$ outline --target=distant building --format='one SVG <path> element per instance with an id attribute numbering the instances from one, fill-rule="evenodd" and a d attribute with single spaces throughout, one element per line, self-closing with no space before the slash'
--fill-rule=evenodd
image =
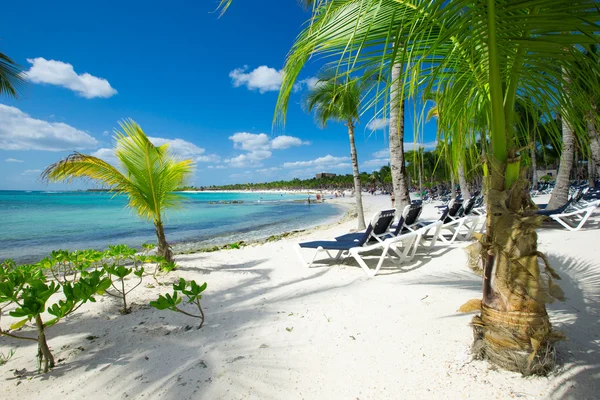
<path id="1" fill-rule="evenodd" d="M 537 174 L 538 179 L 542 177 L 547 175 L 551 177 L 553 178 L 551 179 L 556 179 L 557 175 L 557 169 L 540 169 L 538 168 L 536 172 Z"/>
<path id="2" fill-rule="evenodd" d="M 322 172 L 324 173 L 320 173 L 316 174 L 316 179 L 320 179 L 325 177 L 332 178 L 336 176 L 336 174 L 332 173 L 328 173 Z"/>

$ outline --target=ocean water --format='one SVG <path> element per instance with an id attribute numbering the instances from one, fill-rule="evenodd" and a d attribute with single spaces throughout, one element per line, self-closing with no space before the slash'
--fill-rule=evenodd
<path id="1" fill-rule="evenodd" d="M 100 192 L 48 192 L 0 191 L 0 260 L 11 258 L 19 262 L 34 262 L 56 249 L 104 249 L 111 244 L 126 244 L 138 248 L 144 243 L 156 243 L 154 227 L 151 222 L 138 218 L 134 211 L 126 207 L 128 197 Z M 325 204 L 308 204 L 293 201 L 306 199 L 305 195 L 250 193 L 183 193 L 184 201 L 181 209 L 169 211 L 164 221 L 166 237 L 176 250 L 187 250 L 236 241 L 258 239 L 292 230 L 313 226 L 338 217 L 343 211 L 337 206 Z M 219 201 L 242 201 L 242 204 L 210 204 Z"/>

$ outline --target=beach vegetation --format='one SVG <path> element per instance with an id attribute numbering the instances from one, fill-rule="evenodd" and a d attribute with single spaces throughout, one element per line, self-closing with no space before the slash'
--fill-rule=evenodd
<path id="1" fill-rule="evenodd" d="M 207 286 L 206 282 L 199 286 L 194 280 L 187 281 L 182 278 L 180 278 L 179 282 L 174 283 L 172 287 L 174 291 L 170 294 L 160 295 L 157 299 L 149 303 L 151 306 L 159 310 L 169 310 L 181 313 L 188 316 L 199 319 L 200 323 L 197 329 L 201 329 L 204 323 L 205 315 L 201 305 L 202 293 L 206 290 Z M 181 304 L 185 298 L 185 303 L 194 305 L 197 310 L 197 312 L 186 311 Z"/>
<path id="2" fill-rule="evenodd" d="M 351 78 L 347 75 L 341 78 L 324 75 L 317 82 L 306 98 L 306 106 L 309 112 L 314 112 L 316 123 L 325 128 L 330 120 L 341 122 L 346 125 L 348 132 L 355 193 L 358 229 L 362 230 L 366 228 L 362 202 L 362 184 L 358 164 L 358 158 L 355 143 L 355 128 L 359 120 L 360 109 L 363 92 L 369 83 L 369 79 Z"/>
<path id="3" fill-rule="evenodd" d="M 25 79 L 21 67 L 14 62 L 10 57 L 0 52 L 0 95 L 4 95 L 13 98 L 17 98 L 21 89 L 25 82 Z"/>
<path id="4" fill-rule="evenodd" d="M 20 319 L 7 329 L 0 327 L 0 335 L 18 339 L 38 342 L 38 358 L 40 369 L 45 373 L 55 366 L 55 361 L 47 342 L 46 336 L 48 329 L 67 316 L 73 313 L 86 302 L 95 302 L 95 295 L 102 295 L 111 283 L 109 278 L 105 277 L 103 271 L 93 271 L 83 276 L 76 282 L 65 281 L 67 282 L 50 281 L 38 265 L 27 265 L 17 266 L 12 262 L 8 261 L 0 265 L 0 311 L 10 307 L 9 316 Z M 25 336 L 14 333 L 33 320 L 37 333 L 37 337 Z M 47 306 L 51 298 L 60 293 L 62 297 Z M 46 311 L 51 317 L 45 321 L 41 315 Z"/>
<path id="5" fill-rule="evenodd" d="M 173 261 L 172 251 L 165 236 L 163 221 L 165 211 L 181 205 L 182 197 L 173 191 L 183 185 L 192 172 L 193 166 L 192 160 L 179 160 L 169 153 L 167 144 L 156 146 L 151 142 L 139 125 L 132 120 L 127 120 L 120 123 L 121 131 L 115 130 L 115 154 L 119 162 L 119 167 L 114 166 L 99 158 L 76 152 L 47 167 L 42 174 L 42 179 L 48 182 L 70 181 L 74 179 L 87 179 L 104 184 L 115 193 L 124 194 L 129 197 L 128 206 L 138 214 L 140 218 L 153 221 L 158 242 L 157 255 L 163 257 L 169 262 Z"/>
<path id="6" fill-rule="evenodd" d="M 0 366 L 4 365 L 5 364 L 13 357 L 16 352 L 14 349 L 10 349 L 6 354 L 2 352 L 0 352 Z"/>

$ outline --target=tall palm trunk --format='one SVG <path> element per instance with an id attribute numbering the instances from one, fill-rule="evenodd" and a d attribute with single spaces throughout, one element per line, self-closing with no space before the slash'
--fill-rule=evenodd
<path id="1" fill-rule="evenodd" d="M 458 167 L 458 171 L 459 183 L 462 196 L 462 197 L 464 201 L 469 200 L 471 196 L 470 193 L 467 182 L 466 177 L 464 166 L 464 161 L 461 155 L 461 159 L 459 160 Z"/>
<path id="2" fill-rule="evenodd" d="M 451 172 L 451 198 L 454 199 L 456 198 L 456 189 L 455 180 L 453 172 Z"/>
<path id="3" fill-rule="evenodd" d="M 164 227 L 161 220 L 155 220 L 155 227 L 158 243 L 157 251 L 157 255 L 165 258 L 167 262 L 173 262 L 173 257 L 171 249 L 168 243 L 167 243 L 164 231 Z"/>
<path id="4" fill-rule="evenodd" d="M 596 174 L 600 173 L 600 140 L 598 132 L 595 121 L 595 117 L 594 112 L 591 111 L 586 114 L 587 129 L 590 140 L 591 158 L 590 156 L 587 163 L 591 165 L 590 169 L 592 173 L 591 172 L 590 186 L 593 187 L 595 186 L 595 182 Z M 595 111 L 595 106 L 593 108 Z"/>
<path id="5" fill-rule="evenodd" d="M 595 188 L 595 171 L 594 164 L 590 157 L 588 157 L 587 165 L 588 171 L 588 186 L 591 188 Z"/>
<path id="6" fill-rule="evenodd" d="M 564 115 L 562 121 L 562 148 L 559 167 L 555 186 L 552 192 L 550 200 L 547 206 L 547 210 L 552 210 L 560 207 L 568 201 L 570 182 L 570 178 L 574 160 L 574 147 L 575 142 L 574 131 Z"/>
<path id="7" fill-rule="evenodd" d="M 390 157 L 390 162 L 395 202 L 396 212 L 398 216 L 406 206 L 411 204 L 408 188 L 404 154 L 404 100 L 402 97 L 402 81 L 400 77 L 402 70 L 402 64 L 393 64 L 391 74 L 392 83 L 391 88 L 389 137 Z"/>
<path id="8" fill-rule="evenodd" d="M 356 201 L 356 209 L 358 221 L 358 229 L 362 230 L 366 229 L 362 200 L 362 192 L 359 169 L 358 168 L 357 152 L 356 151 L 354 135 L 354 125 L 350 119 L 347 124 L 350 143 L 352 165 L 353 171 L 354 181 L 354 185 Z"/>
<path id="9" fill-rule="evenodd" d="M 532 188 L 537 191 L 538 185 L 537 166 L 536 151 L 535 140 L 535 136 L 534 138 L 534 142 L 531 151 L 532 174 Z"/>

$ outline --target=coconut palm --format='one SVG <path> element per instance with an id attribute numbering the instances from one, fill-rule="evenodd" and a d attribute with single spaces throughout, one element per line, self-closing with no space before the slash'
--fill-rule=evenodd
<path id="1" fill-rule="evenodd" d="M 391 69 L 391 80 L 393 83 L 390 89 L 390 100 L 389 137 L 390 163 L 396 213 L 399 215 L 406 206 L 411 204 L 408 186 L 409 186 L 405 164 L 406 162 L 404 151 L 405 108 L 405 103 L 404 92 L 401 78 L 403 67 L 403 60 L 397 59 Z"/>
<path id="2" fill-rule="evenodd" d="M 168 152 L 168 144 L 157 146 L 153 145 L 140 126 L 132 120 L 127 120 L 120 123 L 121 131 L 115 131 L 115 154 L 119 161 L 121 170 L 96 157 L 79 153 L 74 153 L 46 168 L 42 175 L 42 179 L 49 182 L 69 181 L 79 178 L 89 179 L 107 185 L 111 191 L 129 196 L 128 206 L 136 212 L 140 218 L 153 221 L 158 241 L 157 254 L 164 257 L 168 262 L 172 262 L 172 252 L 165 237 L 163 221 L 165 211 L 180 204 L 181 196 L 175 193 L 176 188 L 181 187 L 192 172 L 193 165 L 191 160 L 177 160 Z"/>
<path id="3" fill-rule="evenodd" d="M 356 202 L 356 209 L 358 221 L 358 230 L 366 229 L 362 201 L 362 192 L 360 175 L 358 167 L 358 159 L 355 144 L 354 133 L 355 127 L 359 120 L 359 113 L 361 98 L 361 92 L 364 86 L 365 80 L 357 78 L 349 79 L 345 78 L 341 79 L 325 77 L 320 79 L 313 89 L 309 93 L 306 100 L 306 105 L 309 112 L 314 111 L 317 124 L 323 127 L 327 126 L 328 121 L 332 120 L 342 122 L 347 126 L 350 144 L 350 149 L 354 180 L 354 187 Z"/>
<path id="4" fill-rule="evenodd" d="M 20 86 L 24 83 L 22 72 L 18 65 L 10 58 L 4 54 L 0 52 L 0 95 L 5 95 L 16 98 L 18 94 Z"/>
<path id="5" fill-rule="evenodd" d="M 560 162 L 555 184 L 549 201 L 547 206 L 549 210 L 556 209 L 562 206 L 568 201 L 570 184 L 570 180 L 573 164 L 576 141 L 574 124 L 570 121 L 567 113 L 561 114 L 562 132 L 562 138 L 560 152 Z M 565 71 L 564 76 L 565 81 L 564 89 L 566 93 L 565 100 L 569 101 L 571 96 L 569 96 L 571 80 Z"/>
<path id="6" fill-rule="evenodd" d="M 389 91 L 392 84 L 402 80 L 410 98 L 442 93 L 445 99 L 444 114 L 456 127 L 461 122 L 469 125 L 451 132 L 459 137 L 475 131 L 482 135 L 483 161 L 488 214 L 486 232 L 480 241 L 478 255 L 483 264 L 483 298 L 469 302 L 461 309 L 480 312 L 473 320 L 476 355 L 523 374 L 545 373 L 553 367 L 554 343 L 560 337 L 552 329 L 545 306 L 546 302 L 562 297 L 554 281 L 558 275 L 547 265 L 541 268 L 535 229 L 540 223 L 526 188 L 529 184 L 521 178 L 521 151 L 515 133 L 515 103 L 518 98 L 529 98 L 540 107 L 547 121 L 559 110 L 565 115 L 574 116 L 573 104 L 563 101 L 565 80 L 561 70 L 571 68 L 575 62 L 589 63 L 583 57 L 580 47 L 597 43 L 596 31 L 600 13 L 594 0 L 551 0 L 528 2 L 517 0 L 426 0 L 323 0 L 315 7 L 311 22 L 298 37 L 290 52 L 283 70 L 283 80 L 277 106 L 278 121 L 283 123 L 294 84 L 301 70 L 309 59 L 329 58 L 340 78 L 371 68 L 378 68 L 381 76 L 387 76 L 398 59 L 398 49 L 402 48 L 407 66 L 397 80 L 378 86 L 371 105 L 383 101 L 389 104 Z M 590 79 L 596 90 L 598 85 Z"/>

